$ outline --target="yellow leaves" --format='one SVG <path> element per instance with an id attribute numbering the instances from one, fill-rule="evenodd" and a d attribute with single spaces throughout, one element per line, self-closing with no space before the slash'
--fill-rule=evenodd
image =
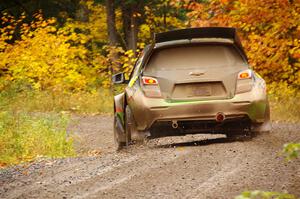
<path id="1" fill-rule="evenodd" d="M 84 44 L 88 42 L 84 39 L 81 39 L 80 42 L 82 44 Z"/>
<path id="2" fill-rule="evenodd" d="M 127 51 L 126 51 L 123 56 L 122 56 L 120 60 L 123 65 L 122 67 L 124 72 L 128 73 L 129 74 L 132 70 L 135 63 L 137 59 L 133 51 L 131 50 Z"/>
<path id="3" fill-rule="evenodd" d="M 72 28 L 79 28 L 81 31 L 86 32 L 86 36 L 87 35 L 92 39 L 96 40 L 100 42 L 106 43 L 107 39 L 106 15 L 105 8 L 105 7 L 100 4 L 94 4 L 94 0 L 84 0 L 86 1 L 81 1 L 81 4 L 87 6 L 90 12 L 89 14 L 89 18 L 88 22 L 73 22 L 71 19 L 67 25 L 70 25 L 74 27 Z"/>
<path id="4" fill-rule="evenodd" d="M 41 27 L 45 27 L 49 24 L 45 21 L 43 21 L 41 25 Z"/>
<path id="5" fill-rule="evenodd" d="M 137 18 L 143 16 L 139 13 L 137 12 L 133 14 L 133 17 Z"/>
<path id="6" fill-rule="evenodd" d="M 126 58 L 125 62 L 126 61 L 130 60 L 129 59 L 129 58 L 133 58 L 135 56 L 135 52 L 134 54 L 133 50 L 129 50 L 124 53 L 128 58 Z"/>
<path id="7" fill-rule="evenodd" d="M 96 84 L 99 84 L 98 73 L 99 69 L 98 64 L 101 64 L 105 58 L 101 56 L 98 52 L 92 52 L 87 49 L 85 45 L 89 42 L 90 37 L 83 34 L 77 33 L 74 30 L 75 26 L 70 25 L 58 29 L 55 25 L 56 19 L 52 18 L 47 20 L 43 19 L 41 13 L 35 16 L 36 20 L 28 24 L 21 24 L 21 39 L 10 45 L 5 41 L 11 36 L 6 30 L 5 33 L 0 35 L 0 68 L 6 69 L 6 73 L 0 78 L 5 79 L 10 79 L 10 81 L 22 81 L 30 83 L 33 89 L 54 89 L 58 87 L 62 88 L 67 91 L 72 91 L 87 90 L 89 86 L 96 88 Z M 7 30 L 14 28 L 8 26 Z"/>
<path id="8" fill-rule="evenodd" d="M 56 32 L 57 30 L 55 27 L 51 26 L 49 30 L 49 32 Z"/>
<path id="9" fill-rule="evenodd" d="M 54 18 L 50 18 L 49 20 L 48 18 L 48 23 L 52 25 L 56 23 L 58 21 Z"/>

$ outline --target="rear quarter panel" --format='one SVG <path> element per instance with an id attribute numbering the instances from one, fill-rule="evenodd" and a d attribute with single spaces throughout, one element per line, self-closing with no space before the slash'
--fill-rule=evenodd
<path id="1" fill-rule="evenodd" d="M 124 92 L 118 95 L 114 96 L 114 111 L 115 113 L 122 123 L 123 125 L 124 123 L 124 115 L 125 99 L 125 94 Z"/>

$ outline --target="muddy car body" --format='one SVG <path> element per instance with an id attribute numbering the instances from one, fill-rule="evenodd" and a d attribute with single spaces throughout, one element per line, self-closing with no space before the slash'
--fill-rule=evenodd
<path id="1" fill-rule="evenodd" d="M 113 76 L 114 83 L 128 83 L 123 93 L 114 97 L 114 113 L 115 121 L 114 126 L 115 140 L 119 147 L 128 144 L 133 138 L 146 137 L 152 138 L 199 133 L 220 133 L 229 136 L 256 131 L 268 131 L 270 127 L 269 120 L 270 114 L 265 82 L 259 75 L 252 70 L 248 63 L 247 58 L 234 28 L 192 28 L 156 34 L 153 44 L 146 47 L 138 59 L 128 81 L 124 80 L 124 74 L 120 73 Z"/>

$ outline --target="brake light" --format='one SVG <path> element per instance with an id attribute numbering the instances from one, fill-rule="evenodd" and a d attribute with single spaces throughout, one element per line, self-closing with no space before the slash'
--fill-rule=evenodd
<path id="1" fill-rule="evenodd" d="M 142 81 L 144 85 L 158 85 L 158 80 L 154 78 L 150 77 L 142 77 Z"/>
<path id="2" fill-rule="evenodd" d="M 249 69 L 242 71 L 238 74 L 238 79 L 251 79 L 252 77 L 252 71 Z"/>
<path id="3" fill-rule="evenodd" d="M 239 72 L 238 77 L 238 79 L 236 87 L 236 94 L 238 94 L 248 92 L 252 90 L 254 84 L 253 79 L 253 74 L 252 70 L 248 69 L 246 70 L 242 70 L 244 71 Z"/>
<path id="4" fill-rule="evenodd" d="M 142 84 L 143 84 L 142 88 L 144 92 L 145 96 L 152 98 L 160 98 L 162 97 L 160 89 L 158 82 L 158 80 L 152 77 L 144 77 L 146 76 L 142 77 Z"/>

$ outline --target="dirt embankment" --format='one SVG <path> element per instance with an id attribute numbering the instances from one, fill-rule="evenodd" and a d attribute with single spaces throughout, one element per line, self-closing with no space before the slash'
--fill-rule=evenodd
<path id="1" fill-rule="evenodd" d="M 113 147 L 112 120 L 111 116 L 89 116 L 85 117 L 75 116 L 70 129 L 77 138 L 76 147 L 81 155 L 86 153 L 86 157 L 51 160 L 45 160 L 32 164 L 28 167 L 17 167 L 4 170 L 0 170 L 0 198 L 176 198 L 225 199 L 232 198 L 245 190 L 262 190 L 288 192 L 300 196 L 300 161 L 297 160 L 287 163 L 280 154 L 283 144 L 289 142 L 300 142 L 300 125 L 294 125 L 281 123 L 273 124 L 273 132 L 259 135 L 251 140 L 237 141 L 229 140 L 220 135 L 202 135 L 152 140 L 142 146 L 132 146 L 121 152 L 115 152 Z"/>

